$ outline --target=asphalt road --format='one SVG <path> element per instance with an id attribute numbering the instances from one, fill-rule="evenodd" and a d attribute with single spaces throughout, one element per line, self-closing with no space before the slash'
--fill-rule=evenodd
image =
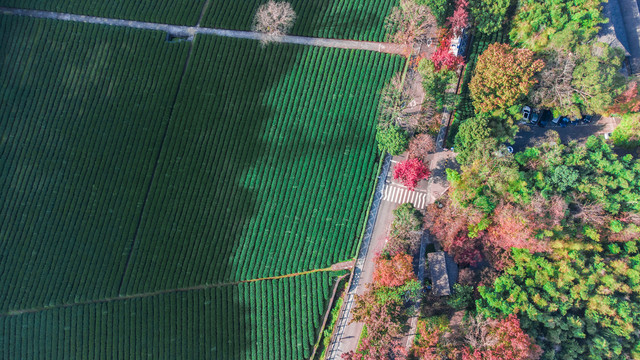
<path id="1" fill-rule="evenodd" d="M 534 146 L 537 140 L 545 137 L 545 133 L 549 130 L 556 131 L 560 136 L 562 143 L 566 144 L 570 141 L 575 140 L 579 142 L 584 142 L 590 135 L 600 135 L 612 133 L 619 122 L 614 118 L 608 117 L 594 117 L 594 119 L 590 124 L 569 125 L 564 128 L 555 125 L 550 122 L 546 127 L 542 128 L 536 125 L 528 125 L 520 130 L 516 136 L 513 147 L 514 151 L 521 151 L 528 147 Z"/>

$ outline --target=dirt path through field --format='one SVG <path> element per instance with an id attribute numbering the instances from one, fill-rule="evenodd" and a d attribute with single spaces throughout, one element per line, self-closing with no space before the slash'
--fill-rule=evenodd
<path id="1" fill-rule="evenodd" d="M 13 310 L 0 313 L 0 317 L 15 316 L 28 313 L 34 313 L 54 309 L 65 308 L 83 305 L 97 304 L 110 302 L 143 298 L 150 297 L 172 293 L 193 291 L 210 289 L 220 287 L 238 285 L 244 283 L 251 283 L 260 281 L 275 280 L 293 277 L 306 275 L 319 272 L 332 272 L 345 267 L 348 262 L 344 262 L 334 264 L 330 267 L 319 269 L 315 269 L 302 272 L 287 274 L 278 276 L 259 278 L 225 283 L 205 284 L 188 287 L 161 290 L 149 292 L 118 296 L 89 300 L 63 304 L 59 304 L 45 307 L 38 307 L 34 308 Z"/>
<path id="2" fill-rule="evenodd" d="M 199 24 L 193 27 L 117 19 L 54 12 L 34 10 L 0 7 L 0 14 L 52 19 L 64 21 L 68 21 L 143 29 L 163 31 L 173 36 L 191 39 L 198 34 L 204 34 L 246 39 L 260 40 L 265 36 L 261 33 L 200 27 Z M 411 53 L 411 48 L 403 45 L 386 43 L 346 40 L 292 36 L 288 35 L 276 40 L 276 42 L 313 46 L 347 49 L 365 50 L 400 55 L 406 55 Z M 208 1 L 203 8 L 202 16 L 206 8 Z"/>

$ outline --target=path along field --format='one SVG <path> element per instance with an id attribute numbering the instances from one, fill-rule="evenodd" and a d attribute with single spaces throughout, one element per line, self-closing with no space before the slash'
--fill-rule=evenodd
<path id="1" fill-rule="evenodd" d="M 370 52 L 317 48 L 280 44 L 263 48 L 255 41 L 198 35 L 193 42 L 165 42 L 165 33 L 7 16 L 0 16 L 3 70 L 0 74 L 0 240 L 0 328 L 4 329 L 0 345 L 9 358 L 31 358 L 29 351 L 41 351 L 32 357 L 43 358 L 50 350 L 61 358 L 94 358 L 72 351 L 101 351 L 99 358 L 119 357 L 118 353 L 152 353 L 162 343 L 162 358 L 202 358 L 186 351 L 194 348 L 195 338 L 215 333 L 186 320 L 234 315 L 221 325 L 210 344 L 216 358 L 306 358 L 316 329 L 297 334 L 294 345 L 290 336 L 276 335 L 275 343 L 250 324 L 282 324 L 285 318 L 300 324 L 317 324 L 333 277 L 329 272 L 276 281 L 299 283 L 309 276 L 322 278 L 313 284 L 292 285 L 274 290 L 274 311 L 255 304 L 252 296 L 216 303 L 217 310 L 206 310 L 208 296 L 179 292 L 123 302 L 100 302 L 106 298 L 207 284 L 215 284 L 287 274 L 326 267 L 354 256 L 375 174 L 376 156 L 374 136 L 378 91 L 403 64 L 404 58 Z M 125 334 L 144 334 L 134 342 L 118 332 L 97 337 L 96 332 L 118 325 Z M 152 320 L 146 329 L 134 329 L 140 315 Z M 60 332 L 56 337 L 39 339 L 38 331 Z M 52 307 L 58 308 L 16 315 L 14 311 Z M 237 287 L 270 286 L 268 281 Z M 298 302 L 314 297 L 313 305 L 305 305 Z M 181 345 L 176 335 L 189 334 Z M 90 320 L 100 314 L 100 326 Z M 287 309 L 292 306 L 301 306 L 294 314 Z M 95 305 L 72 305 L 95 300 Z"/>
<path id="2" fill-rule="evenodd" d="M 251 30 L 252 21 L 257 8 L 268 0 L 210 0 L 205 9 L 205 0 L 109 0 L 0 0 L 0 6 L 41 10 L 160 23 L 194 26 L 204 11 L 200 26 L 236 30 Z M 384 20 L 394 5 L 398 4 L 400 0 L 289 0 L 298 16 L 291 35 L 373 41 L 385 41 Z"/>

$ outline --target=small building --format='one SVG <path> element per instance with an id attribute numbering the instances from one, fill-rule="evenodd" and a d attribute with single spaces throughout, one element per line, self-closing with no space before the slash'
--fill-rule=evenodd
<path id="1" fill-rule="evenodd" d="M 432 294 L 439 296 L 451 295 L 451 288 L 447 268 L 447 263 L 444 251 L 438 251 L 436 252 L 428 253 L 428 261 L 430 269 L 431 282 L 432 286 Z"/>

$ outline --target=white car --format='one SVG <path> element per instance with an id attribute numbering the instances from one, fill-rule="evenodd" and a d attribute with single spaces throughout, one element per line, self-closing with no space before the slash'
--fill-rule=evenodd
<path id="1" fill-rule="evenodd" d="M 522 110 L 523 121 L 528 122 L 530 121 L 531 112 L 531 108 L 528 106 L 524 106 Z"/>

